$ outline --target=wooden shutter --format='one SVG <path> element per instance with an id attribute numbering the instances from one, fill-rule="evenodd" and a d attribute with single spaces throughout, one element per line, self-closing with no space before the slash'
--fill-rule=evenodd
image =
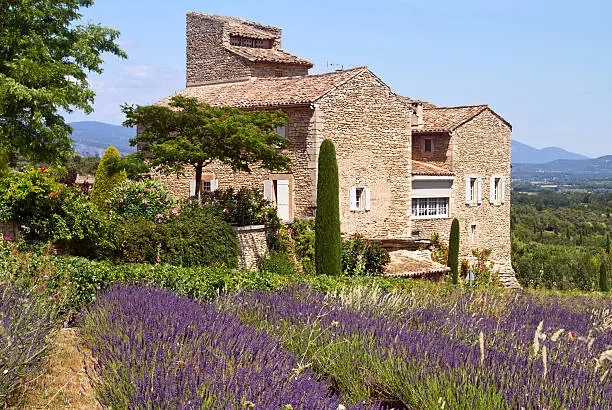
<path id="1" fill-rule="evenodd" d="M 290 199 L 289 180 L 276 180 L 277 184 L 276 189 L 277 189 L 276 196 L 277 214 L 281 221 L 286 222 L 290 221 Z"/>
<path id="2" fill-rule="evenodd" d="M 365 209 L 366 211 L 370 211 L 371 207 L 371 196 L 370 189 L 371 188 L 367 187 L 364 189 L 365 199 Z"/>
<path id="3" fill-rule="evenodd" d="M 493 204 L 495 203 L 495 177 L 491 177 L 490 180 L 490 203 Z"/>
<path id="4" fill-rule="evenodd" d="M 482 198 L 483 182 L 482 178 L 478 178 L 477 181 L 477 203 L 480 204 L 482 203 Z"/>
<path id="5" fill-rule="evenodd" d="M 218 190 L 218 180 L 215 179 L 210 181 L 210 191 L 213 192 L 217 190 Z"/>
<path id="6" fill-rule="evenodd" d="M 190 197 L 194 197 L 196 194 L 196 181 L 194 178 L 193 180 L 189 180 L 190 191 L 189 195 Z"/>
<path id="7" fill-rule="evenodd" d="M 274 201 L 273 200 L 272 194 L 272 190 L 273 184 L 271 180 L 265 180 L 264 183 L 264 199 L 265 199 L 270 202 Z"/>
<path id="8" fill-rule="evenodd" d="M 354 187 L 350 187 L 350 210 L 353 211 L 357 210 L 356 197 L 356 187 L 352 186 Z"/>
<path id="9" fill-rule="evenodd" d="M 470 177 L 465 177 L 465 184 L 466 200 L 465 198 L 466 204 L 470 204 L 472 200 L 471 184 L 469 183 L 471 182 Z"/>
<path id="10" fill-rule="evenodd" d="M 505 201 L 505 178 L 502 178 L 501 181 L 501 203 L 504 203 Z"/>

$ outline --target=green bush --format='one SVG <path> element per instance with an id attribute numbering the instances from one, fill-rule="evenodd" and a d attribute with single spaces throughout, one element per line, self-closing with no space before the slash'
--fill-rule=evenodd
<path id="1" fill-rule="evenodd" d="M 325 139 L 320 147 L 318 167 L 317 194 L 317 204 L 315 228 L 315 258 L 316 272 L 320 274 L 339 275 L 342 271 L 342 260 L 341 256 L 342 250 L 339 210 L 339 188 L 338 171 L 335 148 L 331 140 Z"/>
<path id="2" fill-rule="evenodd" d="M 448 255 L 448 259 L 447 266 L 451 268 L 452 282 L 454 285 L 458 285 L 458 275 L 459 253 L 459 222 L 455 217 L 452 222 L 449 240 Z"/>
<path id="3" fill-rule="evenodd" d="M 121 249 L 120 256 L 122 261 L 132 263 L 146 262 L 151 263 L 167 263 L 177 266 L 216 266 L 237 267 L 238 262 L 238 244 L 236 235 L 231 226 L 217 215 L 195 204 L 186 203 L 176 217 L 163 224 L 156 223 L 142 218 L 127 220 L 119 226 L 119 237 L 117 248 Z"/>
<path id="4" fill-rule="evenodd" d="M 315 273 L 315 219 L 310 219 L 308 220 L 297 220 L 290 225 L 290 232 L 295 244 L 295 253 L 304 273 Z"/>
<path id="5" fill-rule="evenodd" d="M 264 257 L 259 260 L 257 265 L 259 270 L 266 273 L 277 275 L 291 275 L 297 273 L 295 266 L 292 262 L 289 255 L 287 253 L 275 251 L 272 251 L 267 253 Z"/>
<path id="6" fill-rule="evenodd" d="M 377 241 L 372 241 L 359 234 L 355 234 L 342 242 L 342 256 L 343 274 L 351 276 L 374 276 L 382 274 L 390 260 L 389 252 L 382 248 L 381 243 Z"/>
<path id="7" fill-rule="evenodd" d="M 162 223 L 167 221 L 178 214 L 175 208 L 177 202 L 167 187 L 155 180 L 145 180 L 143 181 L 126 181 L 119 184 L 110 192 L 107 208 L 109 211 L 110 219 L 117 222 L 122 222 L 129 219 L 140 218 L 158 223 Z"/>
<path id="8" fill-rule="evenodd" d="M 21 226 L 22 237 L 29 241 L 49 241 L 54 243 L 59 242 L 63 244 L 74 244 L 75 248 L 88 252 L 97 244 L 104 241 L 104 236 L 107 231 L 107 223 L 102 215 L 94 205 L 90 203 L 80 191 L 74 188 L 68 188 L 62 184 L 58 183 L 51 172 L 44 168 L 30 168 L 23 172 L 13 173 L 0 181 L 0 220 L 15 222 Z"/>
<path id="9" fill-rule="evenodd" d="M 127 179 L 126 171 L 122 169 L 123 170 L 116 171 L 111 168 L 110 163 L 114 160 L 120 159 L 120 155 L 116 148 L 110 145 L 106 150 L 99 163 L 96 171 L 94 185 L 90 193 L 90 197 L 92 202 L 101 209 L 106 208 L 106 201 L 110 198 L 111 194 L 115 187 Z"/>
<path id="10" fill-rule="evenodd" d="M 243 187 L 238 190 L 234 190 L 233 188 L 216 190 L 211 192 L 203 192 L 201 198 L 202 205 L 207 208 L 211 209 L 220 214 L 229 223 L 236 226 L 242 226 L 266 224 L 269 222 L 271 216 L 275 216 L 276 212 L 268 201 L 264 199 L 263 194 L 260 189 Z"/>

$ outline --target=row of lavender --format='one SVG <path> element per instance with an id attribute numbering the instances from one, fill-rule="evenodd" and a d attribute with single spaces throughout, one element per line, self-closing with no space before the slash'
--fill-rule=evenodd
<path id="1" fill-rule="evenodd" d="M 36 379 L 44 372 L 48 359 L 48 354 L 52 346 L 48 336 L 56 324 L 55 319 L 55 309 L 52 302 L 47 303 L 32 292 L 17 288 L 13 282 L 0 280 L 0 408 L 6 408 L 16 404 L 24 386 Z"/>
<path id="2" fill-rule="evenodd" d="M 99 297 L 83 320 L 83 334 L 92 346 L 96 362 L 93 369 L 88 369 L 102 406 L 113 408 L 241 409 L 248 408 L 275 409 L 337 409 L 342 401 L 325 380 L 317 378 L 311 370 L 296 372 L 296 357 L 283 349 L 279 340 L 240 321 L 237 317 L 210 304 L 205 304 L 158 289 L 130 286 L 113 288 Z M 350 408 L 365 408 L 362 404 Z"/>
<path id="3" fill-rule="evenodd" d="M 508 295 L 466 294 L 439 300 L 421 296 L 391 295 L 380 292 L 359 291 L 334 298 L 302 287 L 276 292 L 248 292 L 224 301 L 224 306 L 252 325 L 282 338 L 285 346 L 300 358 L 299 368 L 311 368 L 331 381 L 352 402 L 377 400 L 388 408 L 463 408 L 490 409 L 494 408 L 601 409 L 612 408 L 612 379 L 607 371 L 612 357 L 612 303 L 610 298 L 546 297 Z"/>

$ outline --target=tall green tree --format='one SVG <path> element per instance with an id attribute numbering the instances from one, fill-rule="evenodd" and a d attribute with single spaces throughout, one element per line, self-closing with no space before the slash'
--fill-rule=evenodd
<path id="1" fill-rule="evenodd" d="M 167 106 L 124 106 L 123 110 L 127 118 L 123 125 L 139 127 L 139 134 L 131 140 L 131 144 L 144 148 L 138 154 L 152 166 L 167 174 L 183 172 L 186 165 L 191 165 L 195 168 L 196 196 L 200 197 L 202 182 L 202 171 L 205 166 L 216 160 L 228 165 L 235 171 L 250 172 L 252 164 L 257 164 L 262 168 L 273 171 L 288 170 L 290 163 L 289 158 L 281 154 L 280 149 L 288 147 L 288 141 L 276 131 L 277 127 L 285 125 L 288 119 L 287 115 L 279 111 L 249 111 L 228 107 L 215 107 L 198 103 L 197 99 L 174 95 Z"/>
<path id="2" fill-rule="evenodd" d="M 599 281 L 600 289 L 603 292 L 608 292 L 609 290 L 609 285 L 607 271 L 606 262 L 602 260 L 600 267 L 599 277 Z"/>
<path id="3" fill-rule="evenodd" d="M 117 169 L 111 166 L 112 163 L 121 157 L 118 151 L 114 146 L 109 146 L 106 150 L 98 165 L 95 176 L 94 184 L 90 194 L 90 198 L 93 203 L 101 209 L 105 207 L 107 199 L 108 201 L 114 188 L 127 179 L 126 172 L 124 169 Z"/>
<path id="4" fill-rule="evenodd" d="M 76 109 L 91 113 L 94 94 L 87 80 L 88 72 L 102 73 L 102 54 L 107 52 L 125 59 L 126 55 L 115 41 L 119 35 L 118 31 L 95 24 L 77 24 L 81 16 L 79 9 L 93 6 L 93 0 L 0 0 L 0 125 L 1 163 L 17 154 L 33 161 L 57 163 L 64 159 L 72 150 L 69 134 L 73 131 L 65 122 L 59 110 L 70 112 Z"/>
<path id="5" fill-rule="evenodd" d="M 331 140 L 325 139 L 320 147 L 318 167 L 317 194 L 317 204 L 315 224 L 315 261 L 317 274 L 338 275 L 342 273 L 342 247 L 339 212 L 339 184 L 338 169 L 335 148 Z"/>
<path id="6" fill-rule="evenodd" d="M 458 275 L 459 253 L 460 229 L 458 220 L 455 217 L 452 222 L 449 241 L 448 256 L 447 266 L 451 269 L 452 280 L 453 284 L 458 285 Z"/>

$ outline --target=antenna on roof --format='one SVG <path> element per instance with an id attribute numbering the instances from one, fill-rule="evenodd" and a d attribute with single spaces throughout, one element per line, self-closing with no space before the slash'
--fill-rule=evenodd
<path id="1" fill-rule="evenodd" d="M 326 63 L 326 67 L 328 68 L 332 68 L 336 71 L 340 71 L 344 70 L 344 65 L 342 64 L 331 63 L 327 61 Z"/>

